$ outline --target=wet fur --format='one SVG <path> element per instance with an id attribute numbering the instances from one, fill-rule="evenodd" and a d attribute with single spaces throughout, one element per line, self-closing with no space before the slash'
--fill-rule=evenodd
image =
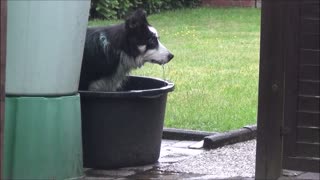
<path id="1" fill-rule="evenodd" d="M 165 64 L 171 60 L 173 56 L 158 40 L 158 35 L 156 31 L 147 21 L 145 12 L 142 10 L 138 10 L 130 16 L 122 24 L 104 27 L 98 27 L 88 28 L 86 38 L 81 72 L 79 90 L 104 91 L 115 91 L 120 89 L 130 71 L 134 69 L 139 68 L 146 62 L 161 64 Z"/>

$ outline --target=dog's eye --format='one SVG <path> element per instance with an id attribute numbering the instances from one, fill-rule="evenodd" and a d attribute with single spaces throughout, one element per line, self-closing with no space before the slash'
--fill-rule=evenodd
<path id="1" fill-rule="evenodd" d="M 153 47 L 157 45 L 158 41 L 156 37 L 154 36 L 150 38 L 149 37 L 148 44 L 149 46 Z"/>
<path id="2" fill-rule="evenodd" d="M 155 43 L 156 41 L 156 37 L 153 37 L 149 39 L 149 43 Z"/>

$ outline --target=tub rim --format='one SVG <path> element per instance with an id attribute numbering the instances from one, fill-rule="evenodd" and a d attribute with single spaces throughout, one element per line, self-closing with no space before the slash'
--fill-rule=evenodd
<path id="1" fill-rule="evenodd" d="M 142 97 L 147 98 L 158 97 L 169 92 L 172 92 L 174 89 L 174 83 L 167 80 L 164 80 L 156 77 L 142 76 L 131 75 L 127 77 L 146 79 L 150 79 L 156 81 L 162 82 L 166 84 L 165 86 L 158 88 L 154 88 L 142 90 L 119 91 L 113 92 L 93 91 L 83 90 L 79 90 L 80 96 L 85 97 L 97 97 L 101 98 L 120 97 L 124 98 L 133 97 Z"/>

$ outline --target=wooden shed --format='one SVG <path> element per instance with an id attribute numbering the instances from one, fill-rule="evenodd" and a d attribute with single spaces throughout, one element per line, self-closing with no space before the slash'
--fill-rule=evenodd
<path id="1" fill-rule="evenodd" d="M 319 172 L 319 167 L 320 161 L 319 150 L 320 146 L 319 141 L 320 121 L 319 117 L 320 91 L 320 46 L 319 21 L 320 23 L 319 0 L 313 0 L 304 1 L 292 0 L 278 1 L 268 0 L 262 1 L 261 24 L 260 72 L 259 87 L 258 128 L 256 170 L 256 178 L 262 178 L 275 179 L 281 175 L 281 170 L 285 169 L 314 172 Z"/>

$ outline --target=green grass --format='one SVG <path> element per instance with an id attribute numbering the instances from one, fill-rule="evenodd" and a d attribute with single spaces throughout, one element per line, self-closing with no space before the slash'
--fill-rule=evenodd
<path id="1" fill-rule="evenodd" d="M 149 16 L 149 22 L 158 30 L 161 37 L 161 41 L 166 47 L 172 51 L 175 57 L 165 68 L 165 78 L 175 83 L 175 91 L 169 94 L 165 122 L 165 126 L 170 127 L 188 129 L 211 131 L 225 131 L 240 128 L 244 126 L 256 123 L 259 56 L 260 22 L 260 9 L 225 8 L 227 9 L 204 8 L 198 8 L 196 9 L 188 9 L 164 12 L 159 14 Z M 144 67 L 133 72 L 134 74 L 164 78 L 162 66 L 150 64 L 146 64 Z M 103 25 L 115 23 L 119 21 L 90 21 L 90 25 Z"/>

